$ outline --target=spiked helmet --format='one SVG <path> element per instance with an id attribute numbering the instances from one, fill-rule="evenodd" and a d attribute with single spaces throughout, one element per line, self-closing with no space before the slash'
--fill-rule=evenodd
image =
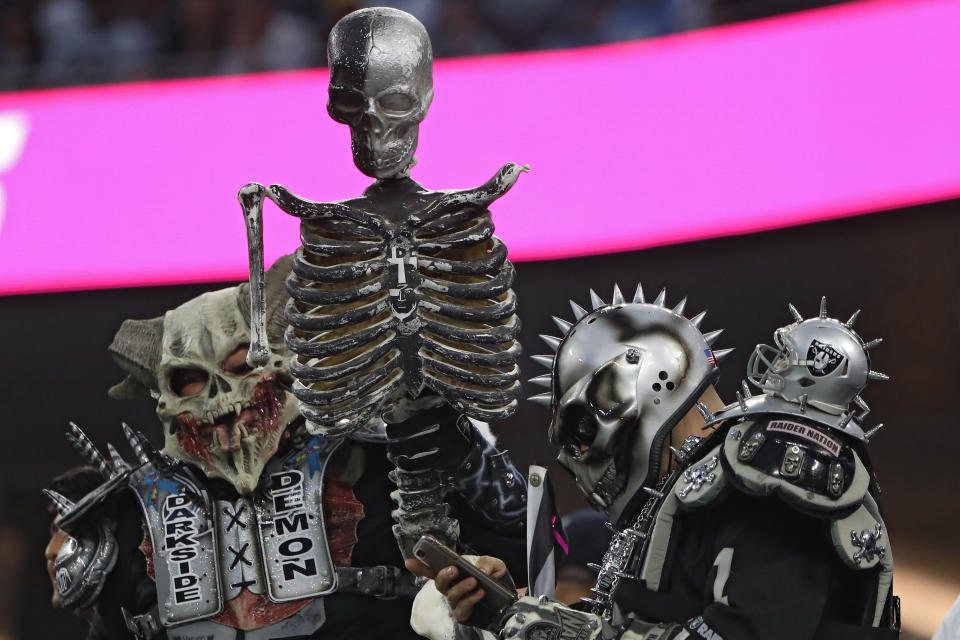
<path id="1" fill-rule="evenodd" d="M 666 290 L 662 291 L 651 304 L 646 302 L 640 285 L 631 302 L 626 302 L 618 286 L 614 287 L 612 303 L 607 304 L 591 289 L 591 312 L 571 301 L 574 322 L 553 318 L 563 337 L 540 336 L 556 353 L 533 358 L 550 369 L 550 373 L 530 380 L 551 390 L 530 399 L 551 407 L 550 440 L 561 448 L 558 461 L 571 472 L 590 502 L 608 513 L 613 523 L 629 517 L 643 500 L 643 488 L 653 488 L 660 475 L 662 447 L 670 432 L 720 374 L 716 366 L 731 350 L 712 351 L 712 346 L 723 330 L 703 334 L 699 328 L 706 312 L 689 319 L 684 316 L 686 298 L 671 309 L 665 306 Z"/>

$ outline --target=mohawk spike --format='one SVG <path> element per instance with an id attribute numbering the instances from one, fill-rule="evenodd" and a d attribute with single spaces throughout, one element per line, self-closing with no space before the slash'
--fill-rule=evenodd
<path id="1" fill-rule="evenodd" d="M 707 312 L 708 311 L 704 310 L 692 318 L 690 320 L 691 324 L 695 327 L 699 329 L 702 322 Z"/>
<path id="2" fill-rule="evenodd" d="M 856 322 L 862 310 L 858 309 L 850 316 L 850 317 L 845 323 L 846 328 L 852 328 Z"/>
<path id="3" fill-rule="evenodd" d="M 110 442 L 107 446 L 108 453 L 112 461 L 114 467 L 118 473 L 129 469 L 130 468 L 129 464 L 125 461 L 116 449 Z"/>
<path id="4" fill-rule="evenodd" d="M 550 407 L 552 401 L 552 397 L 550 393 L 543 393 L 545 394 L 540 394 L 529 397 L 528 401 L 543 405 L 543 406 Z"/>
<path id="5" fill-rule="evenodd" d="M 889 376 L 880 372 L 869 370 L 867 375 L 868 379 L 878 381 L 887 381 L 891 378 Z"/>
<path id="6" fill-rule="evenodd" d="M 575 319 L 577 322 L 588 314 L 588 312 L 571 299 L 569 302 Z"/>
<path id="7" fill-rule="evenodd" d="M 871 442 L 885 425 L 883 423 L 879 423 L 873 428 L 864 434 L 864 438 L 867 443 Z"/>
<path id="8" fill-rule="evenodd" d="M 573 324 L 563 319 L 556 316 L 551 317 L 558 328 L 561 331 L 565 334 L 568 333 Z"/>
<path id="9" fill-rule="evenodd" d="M 140 463 L 146 463 L 150 462 L 150 458 L 144 449 L 141 437 L 130 426 L 125 423 L 121 423 L 122 429 L 127 440 L 135 456 Z"/>
<path id="10" fill-rule="evenodd" d="M 548 335 L 541 334 L 540 337 L 555 353 L 558 349 L 563 339 Z"/>
<path id="11" fill-rule="evenodd" d="M 552 381 L 552 376 L 548 374 L 543 375 L 528 379 L 528 382 L 537 385 L 550 389 Z"/>
<path id="12" fill-rule="evenodd" d="M 714 419 L 714 414 L 710 410 L 705 404 L 701 402 L 697 402 L 696 406 L 699 412 L 705 421 L 710 421 Z"/>
<path id="13" fill-rule="evenodd" d="M 620 289 L 618 284 L 615 283 L 613 289 L 611 305 L 620 305 L 624 303 L 623 295 Z"/>
<path id="14" fill-rule="evenodd" d="M 590 295 L 592 310 L 596 310 L 606 306 L 606 304 L 593 289 L 589 290 Z"/>
<path id="15" fill-rule="evenodd" d="M 877 338 L 871 341 L 864 344 L 862 348 L 866 351 L 868 351 L 872 349 L 879 345 L 883 342 L 883 338 Z"/>
<path id="16" fill-rule="evenodd" d="M 553 356 L 545 355 L 534 355 L 530 358 L 550 370 L 552 370 L 554 360 Z"/>
<path id="17" fill-rule="evenodd" d="M 792 303 L 788 303 L 788 309 L 796 323 L 803 322 L 803 317 Z"/>
<path id="18" fill-rule="evenodd" d="M 644 294 L 642 284 L 638 282 L 632 302 L 635 303 L 645 303 Z"/>
<path id="19" fill-rule="evenodd" d="M 103 477 L 110 477 L 114 471 L 112 465 L 106 460 L 87 435 L 76 423 L 69 421 L 69 430 L 66 434 L 67 439 L 86 459 L 90 465 L 96 467 Z"/>
<path id="20" fill-rule="evenodd" d="M 687 298 L 685 296 L 672 310 L 673 313 L 682 317 L 684 315 L 685 307 L 687 302 Z"/>
<path id="21" fill-rule="evenodd" d="M 59 515 L 63 516 L 70 511 L 74 506 L 76 504 L 61 494 L 53 490 L 46 488 L 42 490 L 44 494 L 52 503 L 55 507 Z"/>
<path id="22" fill-rule="evenodd" d="M 724 360 L 728 355 L 734 351 L 733 348 L 718 350 L 713 352 L 715 359 L 718 364 Z"/>
<path id="23" fill-rule="evenodd" d="M 748 384 L 746 380 L 742 380 L 742 387 L 743 393 L 746 398 L 752 398 L 752 394 L 749 388 Z"/>
<path id="24" fill-rule="evenodd" d="M 721 329 L 705 334 L 702 336 L 709 346 L 712 346 L 722 333 L 723 333 L 724 329 Z"/>
<path id="25" fill-rule="evenodd" d="M 825 296 L 822 296 L 820 304 L 819 317 L 821 319 L 827 318 L 827 300 Z"/>
<path id="26" fill-rule="evenodd" d="M 656 298 L 653 303 L 658 306 L 665 307 L 666 291 L 666 287 L 663 287 L 660 292 Z"/>

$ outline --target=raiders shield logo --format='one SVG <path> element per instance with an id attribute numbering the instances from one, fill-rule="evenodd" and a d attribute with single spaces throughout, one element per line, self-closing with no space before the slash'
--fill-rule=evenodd
<path id="1" fill-rule="evenodd" d="M 828 375 L 837 369 L 846 358 L 841 352 L 830 345 L 814 339 L 808 350 L 807 357 L 807 367 L 811 374 L 818 377 Z"/>

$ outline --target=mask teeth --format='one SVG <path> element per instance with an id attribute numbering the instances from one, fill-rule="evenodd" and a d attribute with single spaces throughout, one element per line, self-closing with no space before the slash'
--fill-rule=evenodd
<path id="1" fill-rule="evenodd" d="M 618 284 L 615 283 L 613 289 L 611 305 L 621 305 L 625 302 L 621 291 Z"/>
<path id="2" fill-rule="evenodd" d="M 858 318 L 862 310 L 858 309 L 852 314 L 845 324 L 846 327 L 852 329 Z"/>
<path id="3" fill-rule="evenodd" d="M 788 303 L 788 308 L 794 320 L 798 323 L 803 322 L 804 319 L 797 309 L 792 303 Z"/>
<path id="4" fill-rule="evenodd" d="M 653 304 L 658 306 L 665 307 L 666 293 L 666 286 L 660 292 L 654 301 Z"/>
<path id="5" fill-rule="evenodd" d="M 572 300 L 569 301 L 576 322 L 577 321 L 589 314 L 587 311 Z"/>
<path id="6" fill-rule="evenodd" d="M 597 310 L 607 305 L 592 288 L 589 292 L 590 294 L 591 304 L 593 310 Z"/>

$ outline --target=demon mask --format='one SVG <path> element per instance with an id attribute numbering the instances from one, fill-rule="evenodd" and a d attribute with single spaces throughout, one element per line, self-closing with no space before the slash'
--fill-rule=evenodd
<path id="1" fill-rule="evenodd" d="M 371 8 L 353 12 L 339 21 L 331 32 L 328 45 L 330 73 L 328 112 L 334 120 L 350 127 L 354 162 L 363 173 L 374 178 L 394 178 L 406 176 L 415 163 L 414 154 L 417 146 L 419 124 L 425 116 L 433 98 L 431 45 L 425 27 L 410 14 L 391 8 Z"/>

